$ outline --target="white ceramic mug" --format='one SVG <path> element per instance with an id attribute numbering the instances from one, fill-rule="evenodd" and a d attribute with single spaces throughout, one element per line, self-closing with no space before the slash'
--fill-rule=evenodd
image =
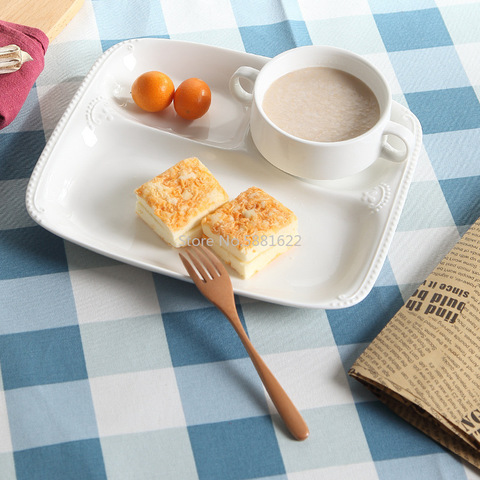
<path id="1" fill-rule="evenodd" d="M 366 169 L 380 157 L 396 162 L 402 162 L 408 157 L 414 146 L 414 135 L 409 129 L 390 120 L 392 100 L 389 85 L 378 69 L 362 57 L 349 51 L 333 47 L 313 45 L 295 48 L 282 53 L 266 63 L 260 71 L 246 66 L 240 67 L 230 79 L 230 91 L 236 99 L 247 105 L 251 104 L 250 127 L 251 136 L 259 152 L 271 163 L 286 172 L 299 177 L 321 180 L 332 180 L 352 175 Z M 262 107 L 264 95 L 274 81 L 285 74 L 304 68 L 317 66 L 330 67 L 349 73 L 365 83 L 375 95 L 379 103 L 380 115 L 376 124 L 362 135 L 346 140 L 334 142 L 320 142 L 302 139 L 286 132 L 274 124 L 267 116 Z M 404 148 L 398 150 L 386 142 L 386 135 L 393 135 L 402 141 Z M 247 79 L 254 83 L 252 94 L 241 86 L 241 79 Z"/>

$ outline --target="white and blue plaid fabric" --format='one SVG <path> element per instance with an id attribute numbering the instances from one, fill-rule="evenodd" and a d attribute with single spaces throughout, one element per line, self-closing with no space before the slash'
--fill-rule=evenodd
<path id="1" fill-rule="evenodd" d="M 87 0 L 78 15 L 49 46 L 45 67 L 16 120 L 0 133 L 0 479 L 5 480 L 259 479 L 280 480 L 340 479 L 371 480 L 480 479 L 480 473 L 393 414 L 346 373 L 352 363 L 480 214 L 480 2 L 464 0 L 126 0 Z M 410 109 L 420 119 L 424 135 L 422 152 L 386 262 L 370 295 L 356 306 L 337 310 L 301 309 L 238 298 L 239 313 L 253 343 L 289 393 L 309 425 L 312 434 L 305 443 L 290 439 L 266 395 L 251 363 L 230 325 L 190 284 L 126 265 L 86 250 L 52 234 L 35 224 L 25 211 L 25 192 L 29 177 L 51 133 L 91 66 L 104 51 L 122 40 L 140 37 L 159 37 L 213 45 L 270 57 L 299 45 L 324 44 L 342 47 L 365 56 L 382 70 L 391 85 L 394 99 Z"/>

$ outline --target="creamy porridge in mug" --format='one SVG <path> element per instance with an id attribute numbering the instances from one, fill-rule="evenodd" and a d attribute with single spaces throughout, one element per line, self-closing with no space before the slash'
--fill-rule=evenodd
<path id="1" fill-rule="evenodd" d="M 307 140 L 323 142 L 334 142 L 354 138 L 366 132 L 376 124 L 380 116 L 380 112 L 378 102 L 374 94 L 366 84 L 354 76 L 340 70 L 328 67 L 308 67 L 291 72 L 275 80 L 265 93 L 262 107 L 265 113 L 272 122 L 287 133 Z"/>

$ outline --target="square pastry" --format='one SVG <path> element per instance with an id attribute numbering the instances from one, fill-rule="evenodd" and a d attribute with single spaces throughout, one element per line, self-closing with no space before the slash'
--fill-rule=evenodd
<path id="1" fill-rule="evenodd" d="M 181 161 L 135 190 L 137 198 L 136 207 L 136 213 L 166 242 L 175 247 L 181 247 L 191 242 L 192 239 L 202 236 L 201 221 L 203 217 L 217 208 L 228 200 L 228 195 L 210 171 L 195 156 Z"/>
<path id="2" fill-rule="evenodd" d="M 298 220 L 294 213 L 273 197 L 257 187 L 251 187 L 233 200 L 226 203 L 213 212 L 207 215 L 202 221 L 203 232 L 208 239 L 208 244 L 217 255 L 234 269 L 244 278 L 249 278 L 281 254 L 297 243 L 299 238 L 297 232 Z"/>

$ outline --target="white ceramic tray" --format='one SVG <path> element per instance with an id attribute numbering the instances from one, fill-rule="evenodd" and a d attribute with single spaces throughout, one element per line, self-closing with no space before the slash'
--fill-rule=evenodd
<path id="1" fill-rule="evenodd" d="M 136 39 L 117 44 L 102 55 L 87 76 L 51 136 L 33 172 L 27 189 L 26 202 L 28 212 L 38 224 L 63 238 L 99 253 L 138 267 L 189 282 L 176 250 L 163 243 L 135 214 L 135 188 L 184 158 L 195 155 L 213 172 L 232 198 L 252 185 L 263 188 L 294 211 L 299 219 L 300 243 L 249 280 L 241 280 L 232 271 L 232 280 L 236 294 L 285 305 L 334 309 L 350 306 L 361 301 L 370 292 L 385 260 L 407 193 L 421 146 L 421 128 L 415 116 L 400 104 L 394 102 L 392 119 L 410 128 L 416 136 L 416 149 L 404 163 L 398 164 L 379 158 L 368 170 L 347 179 L 324 182 L 308 182 L 291 176 L 270 165 L 254 148 L 248 132 L 249 110 L 236 102 L 228 92 L 228 79 L 239 66 L 246 65 L 261 68 L 268 58 L 198 44 L 162 39 Z M 131 101 L 129 91 L 133 80 L 142 72 L 155 69 L 168 73 L 177 86 L 184 79 L 194 76 L 203 78 L 212 88 L 212 103 L 209 112 L 201 119 L 188 123 L 176 117 L 172 106 L 160 115 L 141 112 Z"/>

